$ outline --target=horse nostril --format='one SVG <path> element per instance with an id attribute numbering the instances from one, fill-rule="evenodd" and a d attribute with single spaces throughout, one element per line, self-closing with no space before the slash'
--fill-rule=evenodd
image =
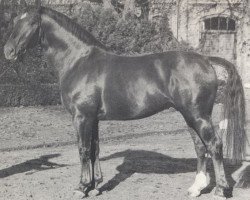
<path id="1" fill-rule="evenodd" d="M 13 54 L 14 52 L 14 48 L 10 48 L 9 53 L 9 54 Z"/>
<path id="2" fill-rule="evenodd" d="M 9 48 L 9 53 L 8 51 L 9 55 L 14 55 L 15 53 L 15 49 L 13 48 Z"/>
<path id="3" fill-rule="evenodd" d="M 14 56 L 16 52 L 15 53 L 15 48 L 11 45 L 5 45 L 4 48 L 5 57 L 8 59 L 12 59 L 10 58 Z"/>

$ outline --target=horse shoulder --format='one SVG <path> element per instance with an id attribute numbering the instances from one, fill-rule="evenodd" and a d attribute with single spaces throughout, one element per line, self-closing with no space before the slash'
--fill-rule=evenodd
<path id="1" fill-rule="evenodd" d="M 65 75 L 61 81 L 61 85 L 62 99 L 66 107 L 70 107 L 70 109 L 77 107 L 81 108 L 90 112 L 90 110 L 95 110 L 98 106 L 98 100 L 100 95 L 100 91 L 104 85 L 105 75 L 103 72 L 102 67 L 99 60 L 102 59 L 100 56 L 96 56 L 96 52 L 91 52 L 88 58 L 81 58 L 72 69 L 69 73 Z"/>

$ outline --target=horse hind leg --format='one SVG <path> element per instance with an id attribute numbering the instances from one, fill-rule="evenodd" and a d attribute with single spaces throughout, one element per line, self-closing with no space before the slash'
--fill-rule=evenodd
<path id="1" fill-rule="evenodd" d="M 224 192 L 229 188 L 228 183 L 226 179 L 224 167 L 223 162 L 222 140 L 214 130 L 209 114 L 205 117 L 203 117 L 199 115 L 196 114 L 199 112 L 190 112 L 188 117 L 186 113 L 186 115 L 183 115 L 187 122 L 189 126 L 193 128 L 196 132 L 204 145 L 206 147 L 207 151 L 211 156 L 213 162 L 216 180 L 216 184 L 215 195 L 218 196 L 225 197 L 225 196 Z M 191 113 L 196 113 L 195 117 L 190 114 Z"/>
<path id="2" fill-rule="evenodd" d="M 206 147 L 201 140 L 196 132 L 191 128 L 189 130 L 195 146 L 195 150 L 197 155 L 197 171 L 194 183 L 193 184 L 188 190 L 189 195 L 193 197 L 196 197 L 200 195 L 201 191 L 207 187 L 210 183 L 210 177 L 208 172 L 207 174 L 206 167 L 207 160 L 206 155 L 207 151 Z"/>

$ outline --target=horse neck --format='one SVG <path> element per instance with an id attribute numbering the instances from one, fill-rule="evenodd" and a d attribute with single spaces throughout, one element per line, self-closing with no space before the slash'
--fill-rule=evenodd
<path id="1" fill-rule="evenodd" d="M 59 73 L 59 77 L 63 77 L 65 73 L 72 68 L 79 58 L 84 57 L 88 55 L 93 45 L 88 44 L 74 35 L 74 34 L 68 31 L 63 27 L 59 25 L 57 21 L 45 14 L 41 14 L 41 28 L 43 32 L 44 36 L 42 41 L 42 45 L 45 50 L 48 60 L 52 65 L 56 67 Z"/>

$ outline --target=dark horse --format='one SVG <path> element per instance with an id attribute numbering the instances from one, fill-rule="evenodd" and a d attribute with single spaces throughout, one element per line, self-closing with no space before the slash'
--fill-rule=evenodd
<path id="1" fill-rule="evenodd" d="M 15 19 L 13 30 L 4 48 L 4 52 L 7 59 L 16 59 L 20 53 L 24 50 L 40 43 L 52 65 L 56 67 L 59 73 L 62 103 L 72 115 L 77 134 L 81 164 L 80 191 L 86 194 L 93 189 L 102 181 L 102 177 L 99 159 L 99 147 L 98 126 L 99 120 L 132 120 L 146 117 L 168 108 L 173 107 L 181 113 L 189 126 L 192 130 L 191 135 L 194 141 L 198 159 L 197 166 L 197 174 L 194 184 L 188 189 L 191 196 L 200 196 L 200 191 L 209 185 L 209 178 L 206 169 L 207 154 L 211 156 L 214 167 L 216 179 L 216 186 L 215 195 L 224 196 L 224 191 L 229 187 L 225 175 L 223 163 L 222 140 L 214 130 L 211 120 L 211 115 L 216 96 L 218 81 L 212 62 L 224 66 L 228 73 L 228 79 L 226 87 L 225 104 L 225 117 L 228 121 L 227 136 L 228 155 L 236 162 L 244 158 L 245 146 L 245 118 L 244 95 L 241 80 L 234 65 L 221 58 L 204 56 L 191 52 L 169 51 L 169 52 L 138 56 L 120 56 L 107 52 L 103 44 L 99 42 L 89 33 L 73 21 L 64 15 L 51 9 L 42 7 L 39 0 L 31 7 L 26 12 Z"/>

